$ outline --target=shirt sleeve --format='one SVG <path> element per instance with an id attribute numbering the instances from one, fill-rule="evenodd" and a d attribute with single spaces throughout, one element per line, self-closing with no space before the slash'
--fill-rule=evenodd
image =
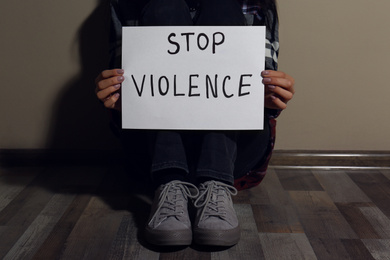
<path id="1" fill-rule="evenodd" d="M 121 59 L 121 49 L 122 23 L 121 23 L 119 14 L 118 9 L 118 1 L 116 0 L 112 0 L 110 3 L 110 9 L 111 21 L 110 28 L 110 46 L 109 44 L 110 50 L 109 48 L 110 54 L 110 63 L 109 65 L 110 69 L 116 68 L 120 68 L 121 62 L 120 57 Z"/>
<path id="2" fill-rule="evenodd" d="M 270 22 L 270 26 L 267 26 L 266 31 L 266 40 L 265 63 L 265 70 L 278 70 L 278 66 L 279 44 L 279 28 L 278 19 L 275 19 L 274 15 L 270 10 L 269 12 Z M 266 115 L 270 118 L 277 118 L 280 114 L 282 110 L 278 109 L 273 109 L 265 108 Z"/>
<path id="3" fill-rule="evenodd" d="M 274 18 L 274 15 L 269 11 L 270 12 L 269 16 L 272 20 L 270 22 L 271 26 L 267 26 L 266 35 L 266 46 L 265 69 L 270 70 L 277 70 L 278 68 L 279 43 L 279 35 L 278 20 Z"/>
<path id="4" fill-rule="evenodd" d="M 110 3 L 111 23 L 110 30 L 110 68 L 121 68 L 121 60 L 122 38 L 122 26 L 138 26 L 138 16 L 146 1 L 142 0 L 134 0 L 130 1 L 126 0 L 111 0 Z"/>

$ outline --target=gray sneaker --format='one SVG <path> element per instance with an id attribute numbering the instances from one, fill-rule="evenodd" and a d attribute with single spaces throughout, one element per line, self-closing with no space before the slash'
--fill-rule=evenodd
<path id="1" fill-rule="evenodd" d="M 197 209 L 196 217 L 193 230 L 194 234 L 194 241 L 198 244 L 202 245 L 225 246 L 231 246 L 239 242 L 240 236 L 240 229 L 236 213 L 233 207 L 233 203 L 230 195 L 236 195 L 237 191 L 234 187 L 217 181 L 209 181 L 200 185 L 199 190 L 200 194 L 194 204 Z"/>
<path id="2" fill-rule="evenodd" d="M 151 209 L 149 220 L 145 230 L 145 238 L 149 243 L 162 246 L 175 245 L 190 245 L 192 242 L 192 232 L 191 223 L 188 212 L 188 198 L 196 198 L 199 194 L 198 188 L 190 183 L 179 181 L 173 181 L 166 184 L 162 185 L 156 190 L 154 200 Z"/>

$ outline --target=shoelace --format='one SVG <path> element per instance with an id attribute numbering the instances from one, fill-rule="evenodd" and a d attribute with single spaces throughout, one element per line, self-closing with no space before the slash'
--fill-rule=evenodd
<path id="1" fill-rule="evenodd" d="M 217 217 L 224 218 L 225 214 L 226 214 L 225 205 L 219 205 L 219 202 L 223 202 L 224 200 L 221 195 L 218 194 L 221 189 L 225 191 L 227 195 L 237 195 L 237 190 L 233 187 L 229 185 L 220 182 L 210 181 L 205 184 L 201 184 L 201 189 L 205 188 L 205 189 L 194 202 L 194 206 L 198 208 L 205 207 L 200 216 L 201 220 L 204 216 L 206 217 L 213 216 Z M 214 196 L 215 200 L 213 198 Z"/>
<path id="2" fill-rule="evenodd" d="M 160 214 L 162 209 L 168 209 L 168 212 L 163 213 L 164 219 L 172 216 L 176 217 L 184 213 L 184 212 L 180 204 L 178 206 L 177 202 L 184 198 L 191 198 L 193 199 L 199 196 L 199 192 L 196 186 L 190 183 L 179 181 L 172 181 L 165 185 L 162 192 L 160 193 L 158 207 L 155 213 L 151 219 L 149 224 Z M 183 196 L 176 196 L 176 191 L 179 190 L 178 189 L 182 191 Z M 174 193 L 175 196 L 172 196 L 172 200 L 169 200 L 168 197 L 169 193 Z M 191 192 L 190 188 L 194 189 L 194 193 Z"/>

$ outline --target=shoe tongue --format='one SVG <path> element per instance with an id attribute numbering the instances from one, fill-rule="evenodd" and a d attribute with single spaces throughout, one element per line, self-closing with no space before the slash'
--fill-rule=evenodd
<path id="1" fill-rule="evenodd" d="M 211 192 L 210 198 L 210 202 L 214 202 L 212 203 L 216 206 L 222 206 L 220 205 L 224 203 L 222 202 L 221 201 L 221 196 L 225 195 L 223 193 L 223 189 L 219 189 L 217 188 L 215 189 Z"/>
<path id="2" fill-rule="evenodd" d="M 172 190 L 168 193 L 167 198 L 168 196 L 168 201 L 173 202 L 175 202 L 176 205 L 179 204 L 177 203 L 183 200 L 181 199 L 183 196 L 180 190 L 181 189 L 173 189 L 175 190 Z"/>
<path id="3" fill-rule="evenodd" d="M 176 197 L 178 193 L 178 190 L 174 189 L 174 190 L 169 191 L 167 195 L 168 199 L 168 201 L 171 201 L 172 202 Z"/>
<path id="4" fill-rule="evenodd" d="M 218 199 L 219 192 L 218 194 L 216 193 L 212 193 L 211 200 L 211 201 L 216 202 Z"/>

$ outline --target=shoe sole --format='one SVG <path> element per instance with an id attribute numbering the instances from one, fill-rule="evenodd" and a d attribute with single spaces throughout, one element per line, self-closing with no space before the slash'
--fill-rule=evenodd
<path id="1" fill-rule="evenodd" d="M 240 239 L 240 229 L 241 228 L 237 227 L 236 228 L 229 230 L 213 230 L 197 228 L 194 229 L 194 242 L 200 245 L 219 246 L 232 246 L 236 244 L 237 244 Z"/>
<path id="2" fill-rule="evenodd" d="M 188 230 L 171 231 L 171 230 L 164 231 L 158 230 L 154 230 L 146 228 L 145 231 L 144 235 L 146 240 L 147 241 L 152 244 L 160 246 L 182 246 L 191 245 L 192 241 L 192 232 Z"/>

